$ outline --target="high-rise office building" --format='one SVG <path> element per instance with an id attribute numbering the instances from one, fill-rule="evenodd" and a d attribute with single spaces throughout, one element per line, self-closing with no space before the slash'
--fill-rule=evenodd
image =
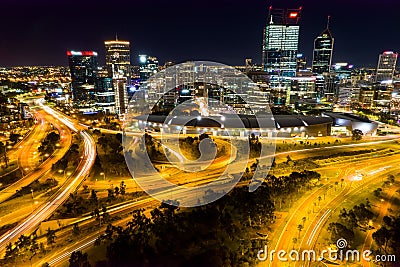
<path id="1" fill-rule="evenodd" d="M 297 103 L 301 101 L 306 102 L 314 101 L 317 97 L 315 89 L 315 82 L 316 78 L 312 76 L 308 76 L 304 75 L 305 76 L 287 78 L 291 80 L 291 84 L 288 88 L 285 103 L 286 106 L 292 105 L 293 106 Z"/>
<path id="2" fill-rule="evenodd" d="M 329 73 L 325 73 L 323 76 L 321 75 L 316 76 L 316 88 L 324 88 L 323 95 L 323 96 L 326 100 L 327 101 L 333 103 L 337 101 L 338 97 L 338 91 L 340 82 L 339 78 L 339 74 L 335 72 L 331 72 Z M 324 85 L 320 86 L 320 84 L 321 83 Z"/>
<path id="3" fill-rule="evenodd" d="M 96 104 L 97 108 L 106 112 L 107 113 L 115 113 L 115 94 L 113 86 L 113 78 L 109 77 L 108 75 L 108 71 L 105 69 L 99 69 L 96 90 Z"/>
<path id="4" fill-rule="evenodd" d="M 307 62 L 306 58 L 303 54 L 299 53 L 297 56 L 297 62 L 296 71 L 298 72 L 302 71 L 306 71 L 307 69 Z"/>
<path id="5" fill-rule="evenodd" d="M 146 55 L 139 55 L 139 61 L 140 65 L 139 67 L 140 77 L 140 81 L 143 82 L 147 81 L 152 75 L 158 72 L 159 64 L 158 59 L 155 57 L 150 56 Z"/>
<path id="6" fill-rule="evenodd" d="M 337 75 L 338 83 L 341 84 L 351 83 L 351 79 L 354 69 L 354 65 L 344 62 L 342 63 L 336 63 L 332 66 L 334 71 Z"/>
<path id="7" fill-rule="evenodd" d="M 69 60 L 69 64 L 72 81 L 71 83 L 71 87 L 73 102 L 81 107 L 88 107 L 95 103 L 95 98 L 96 85 L 98 66 L 97 53 L 93 51 L 67 51 L 67 55 Z"/>
<path id="8" fill-rule="evenodd" d="M 328 21 L 326 29 L 315 39 L 314 44 L 312 70 L 314 74 L 321 75 L 325 73 L 329 73 L 331 69 L 333 51 L 334 43 L 334 39 L 329 28 L 330 17 L 328 17 Z"/>
<path id="9" fill-rule="evenodd" d="M 342 108 L 346 110 L 346 111 L 350 111 L 352 107 L 357 106 L 359 105 L 360 97 L 360 93 L 361 89 L 358 87 L 350 87 L 344 86 L 338 88 L 337 104 Z"/>
<path id="10" fill-rule="evenodd" d="M 119 116 L 123 115 L 127 112 L 128 104 L 128 93 L 126 89 L 127 87 L 127 80 L 124 76 L 120 78 L 114 78 L 113 80 L 113 84 L 115 96 L 115 111 Z"/>
<path id="11" fill-rule="evenodd" d="M 378 82 L 393 80 L 393 77 L 397 61 L 398 54 L 393 52 L 394 51 L 387 51 L 381 54 L 380 54 L 376 73 L 376 77 L 375 81 Z"/>
<path id="12" fill-rule="evenodd" d="M 330 21 L 330 17 L 328 17 L 327 25 L 326 28 L 314 41 L 313 59 L 312 66 L 312 72 L 317 76 L 316 83 L 316 90 L 318 95 L 327 99 L 333 100 L 331 91 L 327 89 L 327 82 L 328 76 L 330 76 L 332 61 L 334 43 L 334 39 L 331 32 L 329 27 Z"/>
<path id="13" fill-rule="evenodd" d="M 292 77 L 296 75 L 297 57 L 298 52 L 299 32 L 300 28 L 299 24 L 301 15 L 302 8 L 296 9 L 275 9 L 271 7 L 269 9 L 268 21 L 264 30 L 263 47 L 263 64 L 264 70 L 270 74 L 285 77 Z"/>
<path id="14" fill-rule="evenodd" d="M 130 42 L 126 41 L 118 40 L 118 37 L 116 35 L 116 40 L 106 41 L 104 42 L 106 51 L 106 64 L 109 78 L 116 78 L 125 77 L 129 85 L 131 75 L 130 70 Z"/>
<path id="15" fill-rule="evenodd" d="M 114 96 L 115 110 L 116 114 L 120 115 L 124 114 L 127 110 L 128 102 L 128 89 L 131 83 L 131 74 L 130 51 L 130 42 L 126 41 L 118 40 L 118 37 L 116 36 L 115 40 L 106 41 L 104 42 L 106 50 L 106 62 L 108 74 L 108 78 L 111 78 L 112 80 L 107 79 L 103 79 L 102 83 L 105 89 L 109 89 L 111 84 L 113 88 L 113 93 L 106 90 L 101 94 L 107 97 L 102 98 L 108 102 L 111 101 Z"/>

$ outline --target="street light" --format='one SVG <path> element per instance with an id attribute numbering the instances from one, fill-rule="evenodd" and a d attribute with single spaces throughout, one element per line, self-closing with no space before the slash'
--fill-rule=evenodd
<path id="1" fill-rule="evenodd" d="M 57 171 L 61 174 L 62 173 L 63 173 L 63 177 L 66 178 L 66 175 L 68 177 L 69 176 L 73 173 L 69 172 L 66 173 L 66 170 L 63 170 L 61 169 Z"/>
<path id="2" fill-rule="evenodd" d="M 34 196 L 33 191 L 35 190 L 31 189 L 32 200 L 33 198 L 34 200 Z"/>
<path id="3" fill-rule="evenodd" d="M 106 173 L 102 172 L 99 174 L 102 175 L 105 182 L 106 179 L 105 176 L 105 174 Z"/>

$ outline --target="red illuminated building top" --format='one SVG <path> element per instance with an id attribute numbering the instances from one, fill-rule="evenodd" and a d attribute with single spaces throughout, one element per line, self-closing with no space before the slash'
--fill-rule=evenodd
<path id="1" fill-rule="evenodd" d="M 67 56 L 96 56 L 98 55 L 97 52 L 91 51 L 67 51 Z"/>
<path id="2" fill-rule="evenodd" d="M 273 24 L 280 25 L 298 25 L 300 20 L 302 10 L 302 6 L 297 9 L 287 9 L 273 8 L 271 5 L 269 8 L 269 18 L 268 22 Z"/>

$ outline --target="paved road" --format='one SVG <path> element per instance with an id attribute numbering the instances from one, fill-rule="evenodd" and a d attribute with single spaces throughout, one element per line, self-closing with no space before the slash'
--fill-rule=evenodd
<path id="1" fill-rule="evenodd" d="M 68 150 L 72 141 L 72 133 L 52 116 L 41 112 L 39 112 L 41 120 L 42 127 L 38 128 L 38 132 L 35 131 L 29 138 L 23 146 L 18 156 L 19 165 L 23 168 L 26 175 L 17 181 L 0 191 L 0 204 L 14 195 L 16 191 L 30 184 L 34 181 L 40 178 L 50 171 L 53 164 L 63 157 L 63 156 Z M 40 144 L 34 139 L 41 140 L 46 136 L 47 132 L 42 130 L 48 129 L 46 125 L 50 122 L 61 134 L 60 148 L 56 150 L 54 154 L 49 156 L 45 161 L 36 168 L 33 161 L 32 163 L 32 158 L 37 150 L 37 146 Z"/>
<path id="2" fill-rule="evenodd" d="M 300 248 L 305 249 L 315 249 L 316 241 L 324 226 L 329 217 L 337 208 L 340 208 L 341 203 L 350 197 L 358 194 L 367 185 L 374 182 L 381 177 L 386 176 L 391 172 L 400 170 L 398 166 L 400 162 L 398 155 L 387 157 L 383 162 L 382 158 L 370 160 L 368 165 L 363 164 L 358 166 L 360 171 L 364 173 L 371 173 L 371 175 L 365 175 L 362 181 L 354 181 L 350 183 L 347 183 L 345 190 L 331 201 L 322 207 L 318 215 L 306 229 L 304 236 L 302 239 Z M 296 266 L 310 266 L 310 262 L 306 261 L 304 265 L 299 263 Z"/>
<path id="3" fill-rule="evenodd" d="M 57 265 L 67 261 L 71 253 L 76 250 L 80 250 L 92 246 L 99 233 L 103 233 L 105 229 L 101 229 L 98 233 L 93 233 L 87 236 L 78 242 L 67 246 L 43 259 L 40 263 L 43 263 L 47 261 L 52 265 Z M 108 212 L 112 215 L 123 215 L 137 208 L 148 207 L 159 203 L 152 198 L 148 197 L 147 198 L 139 201 L 131 201 L 112 207 L 108 207 Z M 293 214 L 300 214 L 300 210 L 307 210 L 311 200 L 315 200 L 319 196 L 323 194 L 331 185 L 324 186 L 326 187 L 321 188 L 305 199 L 302 205 L 298 206 L 297 211 Z M 165 189 L 161 192 L 159 192 L 157 198 L 165 199 L 178 197 L 188 197 L 192 198 L 198 196 L 185 192 L 185 195 L 177 190 L 171 190 Z M 197 180 L 192 176 L 187 184 L 196 185 L 204 184 L 215 179 L 215 177 L 220 175 L 220 169 L 209 172 L 209 176 L 201 176 Z M 344 169 L 339 169 L 339 177 L 347 177 L 351 175 L 358 166 L 357 166 L 352 163 L 343 165 Z M 86 216 L 71 223 L 72 224 L 78 222 L 82 225 L 88 223 L 95 223 L 94 219 L 89 215 Z M 292 221 L 296 221 L 295 226 L 297 228 L 297 220 L 301 221 L 300 215 L 292 219 Z M 292 230 L 287 230 L 293 234 L 297 234 L 297 229 Z M 354 167 L 351 169 L 346 169 L 345 167 L 349 168 L 350 166 Z M 364 160 L 362 164 L 368 165 Z M 285 239 L 282 235 L 281 240 Z M 292 151 L 292 153 L 297 153 L 296 151 Z M 374 168 L 374 166 L 370 166 L 370 168 Z M 348 187 L 345 186 L 343 190 Z"/>
<path id="4" fill-rule="evenodd" d="M 392 171 L 391 169 L 383 170 L 385 166 L 398 164 L 400 161 L 397 154 L 393 156 L 383 157 L 366 160 L 359 163 L 343 164 L 341 168 L 338 168 L 340 171 L 338 179 L 331 182 L 318 189 L 312 193 L 302 198 L 298 204 L 289 211 L 290 217 L 285 220 L 280 228 L 275 231 L 276 237 L 268 246 L 277 251 L 281 249 L 289 251 L 293 248 L 293 238 L 299 238 L 298 224 L 302 224 L 302 218 L 306 216 L 307 220 L 305 227 L 301 232 L 300 237 L 296 246 L 304 249 L 310 249 L 314 248 L 315 242 L 322 228 L 334 209 L 339 206 L 342 201 L 348 196 L 355 194 L 363 188 L 367 184 L 374 181 L 374 177 L 379 173 L 379 175 Z M 321 208 L 314 207 L 314 202 L 318 204 L 318 197 L 323 196 L 326 191 L 330 190 L 326 196 L 328 203 Z M 268 260 L 266 263 L 260 263 L 260 266 L 281 266 L 282 262 L 279 262 L 276 256 L 273 261 Z M 361 181 L 356 181 L 352 182 L 356 174 L 356 170 L 365 173 L 372 173 L 368 175 Z M 335 181 L 340 183 L 341 178 L 346 180 L 336 193 L 329 187 L 334 186 Z M 317 209 L 319 212 L 314 213 L 312 209 Z M 323 205 L 325 201 L 321 201 Z"/>
<path id="5" fill-rule="evenodd" d="M 379 212 L 378 216 L 374 221 L 374 225 L 378 226 L 373 231 L 371 230 L 368 231 L 361 251 L 371 250 L 371 247 L 373 242 L 372 233 L 379 229 L 379 226 L 383 224 L 383 218 L 387 213 L 392 204 L 393 198 L 395 194 L 399 188 L 399 186 L 393 186 L 389 191 L 387 195 L 387 200 L 381 203 L 381 205 L 379 208 Z M 370 267 L 371 265 L 371 261 L 365 261 L 363 257 L 362 260 L 362 266 L 365 267 Z"/>
<path id="6" fill-rule="evenodd" d="M 93 138 L 86 132 L 78 130 L 79 127 L 54 110 L 43 105 L 42 108 L 48 113 L 69 127 L 72 131 L 78 131 L 84 143 L 84 150 L 83 158 L 78 165 L 77 169 L 59 190 L 44 203 L 18 225 L 0 237 L 0 251 L 3 251 L 6 245 L 10 242 L 14 242 L 21 234 L 28 234 L 35 230 L 41 222 L 50 217 L 53 212 L 68 199 L 69 195 L 77 189 L 88 175 L 94 163 L 96 155 L 96 147 Z"/>
<path id="7" fill-rule="evenodd" d="M 44 133 L 46 133 L 49 128 L 43 118 L 42 114 L 38 113 L 34 113 L 34 116 L 37 122 L 32 128 L 30 132 L 19 142 L 11 148 L 8 149 L 7 154 L 10 163 L 19 160 L 21 155 L 29 153 L 34 151 L 34 147 L 43 137 Z M 0 178 L 9 174 L 13 172 L 19 168 L 22 172 L 24 174 L 31 169 L 32 165 L 28 164 L 24 164 L 20 161 L 18 161 L 18 167 L 11 171 L 0 176 Z"/>

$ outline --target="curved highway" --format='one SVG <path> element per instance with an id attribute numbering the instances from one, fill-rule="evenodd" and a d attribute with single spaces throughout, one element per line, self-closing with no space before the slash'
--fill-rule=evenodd
<path id="1" fill-rule="evenodd" d="M 14 242 L 21 234 L 28 234 L 34 231 L 42 221 L 46 219 L 62 204 L 68 199 L 69 195 L 77 189 L 88 175 L 94 163 L 96 155 L 96 147 L 93 138 L 86 132 L 78 130 L 79 127 L 54 110 L 41 104 L 42 108 L 48 113 L 66 125 L 72 130 L 78 132 L 84 141 L 84 152 L 83 157 L 76 170 L 60 189 L 46 202 L 39 207 L 18 225 L 0 237 L 0 251 L 3 251 L 6 245 L 10 242 Z"/>

